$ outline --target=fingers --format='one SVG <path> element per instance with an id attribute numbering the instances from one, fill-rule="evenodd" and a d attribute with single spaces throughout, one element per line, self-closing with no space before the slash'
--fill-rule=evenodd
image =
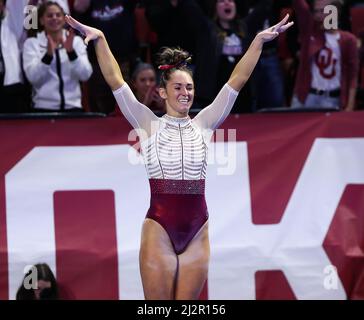
<path id="1" fill-rule="evenodd" d="M 85 45 L 88 46 L 89 40 L 90 42 L 91 38 L 90 36 L 87 36 L 84 40 Z"/>
<path id="2" fill-rule="evenodd" d="M 269 36 L 267 37 L 272 37 L 273 38 L 279 35 L 279 32 L 266 32 L 265 35 Z"/>
<path id="3" fill-rule="evenodd" d="M 66 15 L 65 18 L 67 23 L 69 23 L 71 25 L 75 25 L 80 24 L 78 21 L 71 16 L 70 15 Z"/>
<path id="4" fill-rule="evenodd" d="M 280 33 L 284 32 L 294 24 L 293 20 L 292 22 L 290 22 L 280 27 L 277 31 Z"/>
<path id="5" fill-rule="evenodd" d="M 74 29 L 69 29 L 68 31 L 67 38 L 73 38 L 75 35 Z"/>
<path id="6" fill-rule="evenodd" d="M 278 28 L 287 23 L 287 22 L 289 18 L 289 14 L 287 13 L 285 17 L 276 25 L 276 28 Z"/>
<path id="7" fill-rule="evenodd" d="M 71 27 L 75 27 L 75 24 L 73 20 L 74 20 L 71 16 L 67 15 L 66 14 L 65 19 L 66 23 L 70 25 Z"/>
<path id="8" fill-rule="evenodd" d="M 83 25 L 78 21 L 72 17 L 68 15 L 66 15 L 65 18 L 66 22 L 73 28 L 79 30 L 77 31 L 83 32 L 83 28 L 82 27 Z"/>

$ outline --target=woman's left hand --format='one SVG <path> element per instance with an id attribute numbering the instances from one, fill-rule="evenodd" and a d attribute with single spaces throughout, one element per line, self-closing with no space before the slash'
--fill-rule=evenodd
<path id="1" fill-rule="evenodd" d="M 293 21 L 287 23 L 287 22 L 289 18 L 289 14 L 287 14 L 279 23 L 262 31 L 256 35 L 264 42 L 267 42 L 272 40 L 276 38 L 279 34 L 284 32 L 290 27 L 293 25 Z"/>

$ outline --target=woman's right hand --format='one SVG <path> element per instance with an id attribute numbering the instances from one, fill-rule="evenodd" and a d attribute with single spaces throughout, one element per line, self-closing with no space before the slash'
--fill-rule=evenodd
<path id="1" fill-rule="evenodd" d="M 53 39 L 50 35 L 47 35 L 48 44 L 47 45 L 47 53 L 49 56 L 53 56 L 55 50 L 56 50 L 58 43 L 55 41 Z"/>
<path id="2" fill-rule="evenodd" d="M 84 42 L 87 46 L 89 42 L 89 41 L 98 39 L 99 38 L 103 36 L 103 32 L 95 28 L 90 27 L 81 23 L 72 17 L 68 15 L 66 15 L 65 19 L 68 24 L 73 28 L 77 30 L 83 35 L 85 36 Z"/>

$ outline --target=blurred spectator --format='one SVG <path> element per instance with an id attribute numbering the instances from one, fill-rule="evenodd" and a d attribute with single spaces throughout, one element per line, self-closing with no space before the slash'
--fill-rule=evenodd
<path id="1" fill-rule="evenodd" d="M 1 100 L 0 114 L 5 112 L 10 113 L 25 112 L 27 107 L 26 100 L 26 93 L 22 78 L 20 52 L 18 42 L 16 35 L 12 30 L 9 19 L 8 10 L 5 9 L 5 0 L 0 0 L 0 102 Z"/>
<path id="2" fill-rule="evenodd" d="M 342 3 L 342 12 L 340 16 L 339 23 L 340 28 L 344 30 L 349 31 L 353 33 L 351 22 L 352 22 L 351 13 L 350 15 L 351 8 L 364 6 L 364 0 L 343 0 Z"/>
<path id="3" fill-rule="evenodd" d="M 279 108 L 287 105 L 285 102 L 285 88 L 289 89 L 288 85 L 285 87 L 283 72 L 283 64 L 280 57 L 283 61 L 283 57 L 279 56 L 280 43 L 282 37 L 286 41 L 289 36 L 286 32 L 274 40 L 265 44 L 264 45 L 261 57 L 253 73 L 251 82 L 254 100 L 253 107 L 253 111 L 261 109 Z M 276 0 L 274 1 L 268 1 L 265 3 L 266 9 L 266 17 L 261 23 L 258 32 L 278 23 L 284 17 L 283 10 L 292 5 L 290 0 Z M 248 12 L 254 11 L 254 1 L 243 1 L 248 3 Z M 293 32 L 292 28 L 289 28 L 289 34 Z M 264 91 L 264 95 L 260 93 Z M 289 19 L 292 20 L 292 15 Z"/>
<path id="4" fill-rule="evenodd" d="M 282 68 L 278 55 L 278 44 L 279 38 L 265 44 L 260 58 L 252 75 L 251 82 L 253 101 L 252 107 L 253 111 L 261 109 L 266 109 L 283 107 L 285 105 L 284 92 L 284 82 Z M 265 8 L 265 18 L 261 20 L 259 25 L 259 20 L 253 23 L 249 20 L 247 26 L 249 31 L 251 24 L 258 23 L 259 26 L 257 31 L 258 32 L 276 24 L 282 19 L 281 14 L 281 9 L 289 4 L 285 1 L 279 0 L 281 1 L 263 1 L 261 5 Z M 247 8 L 250 14 L 255 10 L 257 10 L 253 1 L 245 1 L 250 3 Z M 288 37 L 285 32 L 281 37 Z"/>
<path id="5" fill-rule="evenodd" d="M 360 47 L 359 54 L 360 58 L 359 79 L 359 88 L 357 98 L 357 108 L 363 111 L 364 107 L 364 30 L 363 30 L 359 33 Z"/>
<path id="6" fill-rule="evenodd" d="M 286 13 L 290 14 L 290 20 L 294 22 L 293 26 L 289 28 L 285 34 L 281 34 L 278 38 L 278 54 L 282 67 L 283 74 L 284 80 L 284 87 L 285 99 L 284 106 L 290 106 L 292 99 L 293 91 L 298 67 L 299 61 L 299 45 L 298 38 L 299 30 L 298 32 L 297 22 L 294 10 L 287 4 L 285 4 L 285 7 L 281 8 L 280 13 L 281 17 L 285 16 Z"/>
<path id="7" fill-rule="evenodd" d="M 23 279 L 22 283 L 18 290 L 16 294 L 16 300 L 59 300 L 59 291 L 56 279 L 48 264 L 44 263 L 40 263 L 42 264 L 37 264 L 31 267 L 29 271 L 25 275 Z M 32 283 L 32 281 L 35 278 L 36 283 Z"/>
<path id="8" fill-rule="evenodd" d="M 115 57 L 118 62 L 126 81 L 130 78 L 130 68 L 133 63 L 137 50 L 137 44 L 135 32 L 134 11 L 136 4 L 135 0 L 75 0 L 73 7 L 74 12 L 79 14 L 79 18 L 84 22 L 102 31 L 108 40 L 110 48 Z M 90 110 L 94 112 L 101 112 L 107 114 L 114 112 L 116 104 L 112 93 L 104 80 L 99 67 L 97 61 L 93 46 L 88 46 L 91 64 L 95 70 L 88 84 L 89 100 Z"/>
<path id="9" fill-rule="evenodd" d="M 194 0 L 170 0 L 169 6 L 174 7 L 182 23 L 169 28 L 171 31 L 178 27 L 182 29 L 183 33 L 188 36 L 188 41 L 193 41 L 192 46 L 193 50 L 189 49 L 194 55 L 194 65 L 196 66 L 194 74 L 194 78 L 196 86 L 195 90 L 196 94 L 194 107 L 201 108 L 210 104 L 216 95 L 229 78 L 230 75 L 236 64 L 245 52 L 266 18 L 269 11 L 269 4 L 271 0 L 263 0 L 257 1 L 252 12 L 243 19 L 238 18 L 236 4 L 234 0 L 214 0 L 214 5 L 213 20 L 207 16 L 200 5 Z M 243 87 L 234 106 L 232 112 L 251 112 L 250 81 Z M 159 21 L 160 29 L 165 21 L 162 14 L 163 10 L 158 16 L 155 11 L 154 21 Z M 152 15 L 151 9 L 148 15 L 151 19 Z M 168 29 L 168 25 L 164 25 L 164 29 Z M 173 25 L 177 24 L 173 18 Z M 176 36 L 175 41 L 180 40 Z M 163 14 L 167 17 L 168 13 Z"/>
<path id="10" fill-rule="evenodd" d="M 144 2 L 146 17 L 151 27 L 158 35 L 156 50 L 152 53 L 156 54 L 160 47 L 180 47 L 194 55 L 195 55 L 195 33 L 186 32 L 186 27 L 187 23 L 185 14 L 178 5 L 178 0 L 148 0 Z"/>
<path id="11" fill-rule="evenodd" d="M 353 34 L 339 29 L 326 29 L 324 25 L 325 15 L 323 10 L 326 5 L 336 5 L 340 12 L 340 1 L 326 0 L 315 0 L 311 9 L 306 0 L 295 0 L 293 2 L 299 26 L 300 33 L 299 38 L 301 47 L 300 52 L 300 62 L 295 85 L 294 95 L 292 101 L 292 107 L 340 108 L 349 111 L 354 109 L 355 97 L 357 87 L 358 71 L 358 65 L 359 61 L 358 57 L 357 40 Z"/>
<path id="12" fill-rule="evenodd" d="M 158 38 L 156 33 L 152 29 L 146 17 L 145 10 L 145 0 L 138 0 L 134 13 L 135 15 L 135 31 L 138 44 L 138 57 L 143 61 L 148 63 L 152 63 L 153 58 L 152 57 L 153 53 L 157 52 L 158 48 L 157 49 L 157 44 Z"/>
<path id="13" fill-rule="evenodd" d="M 65 20 L 65 16 L 62 8 L 56 2 L 45 2 L 38 10 L 40 24 L 44 30 L 38 33 L 35 38 L 28 38 L 24 44 L 23 57 L 24 71 L 33 88 L 33 106 L 35 111 L 81 111 L 81 91 L 79 82 L 88 80 L 92 72 L 92 68 L 88 59 L 87 54 L 86 47 L 80 37 L 75 35 L 72 30 L 68 31 L 64 30 Z"/>
<path id="14" fill-rule="evenodd" d="M 165 111 L 165 104 L 164 100 L 160 97 L 159 93 L 159 89 L 157 85 L 156 73 L 154 68 L 151 64 L 139 62 L 135 68 L 132 74 L 131 81 L 131 86 L 138 101 L 149 107 L 152 111 L 164 113 Z"/>
<path id="15" fill-rule="evenodd" d="M 364 28 L 359 34 L 360 47 L 359 52 L 359 58 L 361 63 L 362 69 L 364 66 Z"/>
<path id="16" fill-rule="evenodd" d="M 46 2 L 52 1 L 58 3 L 62 8 L 66 14 L 69 14 L 70 12 L 68 1 L 69 0 L 20 0 L 24 2 L 24 6 L 27 2 L 29 6 L 30 5 L 33 5 L 38 7 L 42 4 Z"/>
<path id="17" fill-rule="evenodd" d="M 42 3 L 50 0 L 7 0 L 7 5 L 9 13 L 10 19 L 11 28 L 15 34 L 18 40 L 20 47 L 22 48 L 23 43 L 26 39 L 26 33 L 24 29 L 25 8 L 27 5 L 38 6 Z M 67 0 L 53 0 L 61 5 L 67 15 L 70 12 L 68 2 Z M 32 32 L 34 30 L 27 30 L 28 32 Z M 31 12 L 25 12 L 28 14 Z"/>

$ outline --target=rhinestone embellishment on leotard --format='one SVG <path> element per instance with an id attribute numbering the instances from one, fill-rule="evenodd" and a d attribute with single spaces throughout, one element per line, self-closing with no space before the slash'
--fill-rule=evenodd
<path id="1" fill-rule="evenodd" d="M 197 180 L 182 180 L 160 179 L 149 179 L 152 194 L 204 194 L 205 190 L 205 179 Z"/>

